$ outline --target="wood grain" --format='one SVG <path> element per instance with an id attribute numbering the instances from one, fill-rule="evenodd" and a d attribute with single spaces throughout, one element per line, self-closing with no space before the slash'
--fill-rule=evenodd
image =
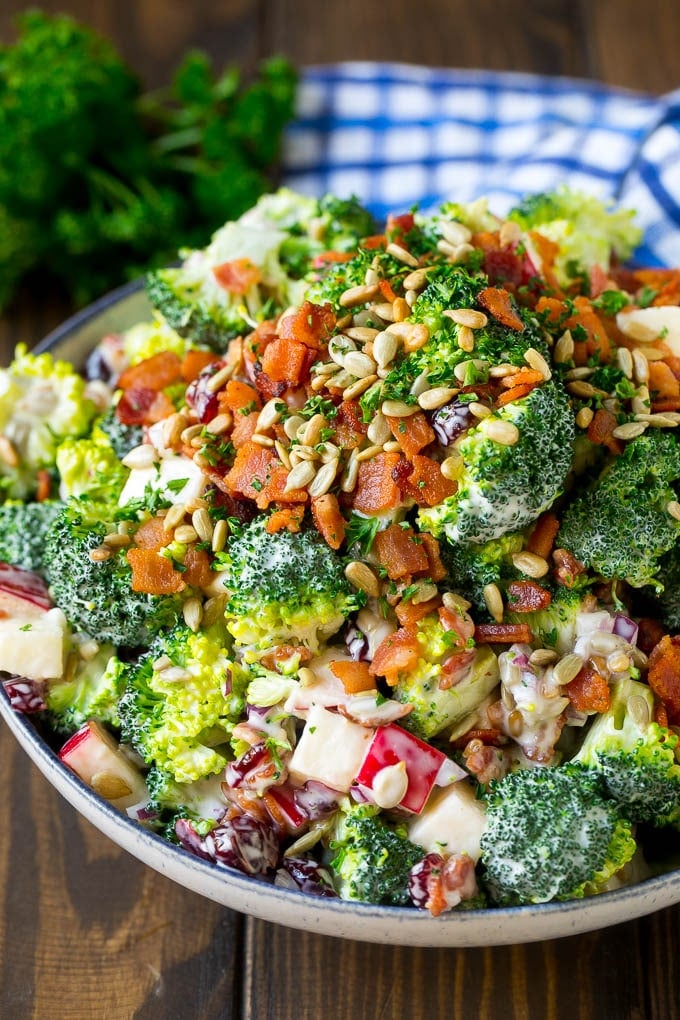
<path id="1" fill-rule="evenodd" d="M 339 941 L 243 918 L 179 887 L 123 853 L 77 815 L 35 770 L 6 729 L 0 725 L 0 768 L 5 787 L 4 822 L 0 842 L 0 1017 L 10 1020 L 128 1020 L 182 1020 L 186 1018 L 268 1020 L 389 1020 L 395 1018 L 466 1020 L 676 1020 L 680 1015 L 680 906 L 601 932 L 540 944 L 481 949 L 417 950 Z M 106 0 L 42 0 L 44 9 L 67 11 L 107 33 L 149 86 L 163 84 L 187 46 L 203 46 L 220 65 L 234 60 L 246 69 L 265 53 L 284 52 L 301 64 L 353 59 L 404 61 L 446 67 L 478 67 L 593 77 L 627 87 L 662 92 L 677 86 L 680 21 L 675 0 L 528 0 L 384 0 L 379 5 L 362 0 L 196 0 L 136 0 L 135 4 Z M 68 310 L 58 295 L 36 289 L 24 293 L 0 324 L 0 357 L 5 362 L 17 341 L 32 344 L 62 319 Z M 0 40 L 11 38 L 11 17 L 29 5 L 15 0 L 0 4 Z"/>

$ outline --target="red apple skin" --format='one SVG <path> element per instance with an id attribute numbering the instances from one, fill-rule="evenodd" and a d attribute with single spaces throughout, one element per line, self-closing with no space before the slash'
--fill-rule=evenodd
<path id="1" fill-rule="evenodd" d="M 377 729 L 356 778 L 358 784 L 370 790 L 376 775 L 382 768 L 404 762 L 406 766 L 408 785 L 406 793 L 398 806 L 403 809 L 416 814 L 421 812 L 435 783 L 437 775 L 446 758 L 444 754 L 397 725 L 391 724 Z"/>

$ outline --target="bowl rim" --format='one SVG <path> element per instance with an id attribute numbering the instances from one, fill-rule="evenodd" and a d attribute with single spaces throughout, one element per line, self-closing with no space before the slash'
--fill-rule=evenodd
<path id="1" fill-rule="evenodd" d="M 17 741 L 50 783 L 75 809 L 116 844 L 147 865 L 197 895 L 203 895 L 223 905 L 277 923 L 310 931 L 309 918 L 317 931 L 331 936 L 404 945 L 437 947 L 512 944 L 565 936 L 605 927 L 645 915 L 680 902 L 680 868 L 657 874 L 631 885 L 583 899 L 449 912 L 436 918 L 412 907 L 384 906 L 315 895 L 277 885 L 203 859 L 164 839 L 104 800 L 64 764 L 28 716 L 14 710 L 3 687 L 0 699 L 0 715 Z M 101 315 L 144 289 L 144 278 L 128 282 L 67 318 L 32 348 L 35 354 L 49 352 Z M 233 905 L 221 893 L 232 888 L 246 906 Z M 191 872 L 202 881 L 203 888 L 193 888 L 184 875 Z M 536 935 L 526 931 L 526 923 L 536 920 L 540 921 Z M 294 915 L 277 917 L 277 907 Z M 486 930 L 483 937 L 474 933 L 481 926 Z M 372 928 L 369 922 L 376 922 L 382 931 Z M 512 932 L 522 924 L 523 932 Z"/>

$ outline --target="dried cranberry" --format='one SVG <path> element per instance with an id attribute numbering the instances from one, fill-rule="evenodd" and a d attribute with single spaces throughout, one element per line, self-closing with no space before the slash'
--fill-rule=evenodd
<path id="1" fill-rule="evenodd" d="M 217 825 L 205 838 L 202 844 L 216 863 L 232 867 L 247 874 L 264 874 L 277 866 L 280 854 L 278 842 L 273 827 L 246 815 L 241 815 Z"/>
<path id="2" fill-rule="evenodd" d="M 439 874 L 445 862 L 441 855 L 434 853 L 428 853 L 410 869 L 408 887 L 410 899 L 417 908 L 426 909 L 430 898 L 431 884 L 431 879 Z"/>
<path id="3" fill-rule="evenodd" d="M 10 701 L 11 707 L 16 711 L 25 714 L 31 714 L 45 710 L 47 706 L 44 698 L 44 684 L 39 681 L 17 676 L 12 676 L 8 679 L 3 681 L 3 687 Z"/>
<path id="4" fill-rule="evenodd" d="M 329 873 L 311 858 L 302 858 L 284 857 L 281 867 L 293 880 L 298 889 L 305 893 L 325 897 L 337 897 Z"/>
<path id="5" fill-rule="evenodd" d="M 207 366 L 188 386 L 186 392 L 186 402 L 196 413 L 200 422 L 204 423 L 213 419 L 218 413 L 218 401 L 217 394 L 212 392 L 207 388 L 210 380 L 223 366 L 222 362 L 216 361 Z"/>
<path id="6" fill-rule="evenodd" d="M 456 439 L 470 428 L 473 420 L 468 403 L 458 401 L 454 401 L 440 408 L 431 414 L 430 421 L 439 442 L 445 447 L 451 445 Z"/>

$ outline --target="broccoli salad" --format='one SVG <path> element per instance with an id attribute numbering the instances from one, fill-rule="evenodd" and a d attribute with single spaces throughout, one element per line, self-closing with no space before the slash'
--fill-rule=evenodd
<path id="1" fill-rule="evenodd" d="M 51 356 L 20 349 L 0 375 L 0 661 L 5 691 L 16 711 L 33 713 L 68 768 L 133 820 L 207 861 L 317 896 L 443 911 L 577 899 L 641 880 L 658 868 L 657 846 L 680 846 L 680 271 L 624 267 L 640 238 L 630 213 L 566 189 L 530 197 L 501 220 L 483 202 L 392 216 L 381 226 L 353 199 L 309 199 L 283 189 L 216 233 L 206 250 L 182 252 L 182 264 L 149 275 L 149 320 L 101 340 L 81 371 Z"/>

